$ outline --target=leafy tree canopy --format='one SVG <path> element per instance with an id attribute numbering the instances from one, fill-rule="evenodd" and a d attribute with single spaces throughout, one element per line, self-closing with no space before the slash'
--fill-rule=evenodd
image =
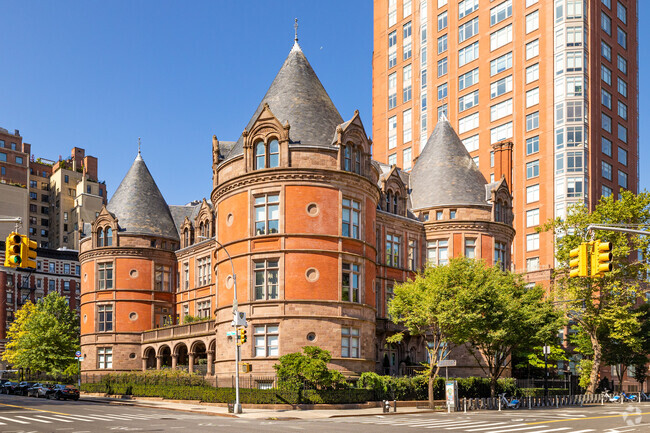
<path id="1" fill-rule="evenodd" d="M 314 388 L 327 388 L 345 385 L 345 379 L 339 371 L 335 370 L 331 370 L 326 366 L 331 360 L 331 356 L 330 352 L 317 346 L 304 346 L 303 353 L 297 352 L 284 355 L 279 358 L 279 363 L 274 365 L 279 381 L 288 384 L 304 385 Z"/>
<path id="2" fill-rule="evenodd" d="M 3 359 L 15 368 L 27 368 L 52 374 L 61 374 L 71 365 L 75 365 L 75 353 L 79 348 L 79 319 L 77 313 L 72 311 L 64 298 L 55 293 L 51 293 L 36 304 L 28 302 L 16 313 L 15 319 L 10 326 L 7 336 L 9 340 L 7 344 Z"/>
<path id="3" fill-rule="evenodd" d="M 603 361 L 603 345 L 612 343 L 619 347 L 625 346 L 634 350 L 642 346 L 639 339 L 640 313 L 633 308 L 643 291 L 640 275 L 647 275 L 648 262 L 638 257 L 647 257 L 650 252 L 650 237 L 609 231 L 588 231 L 587 227 L 591 224 L 640 228 L 650 226 L 650 195 L 647 191 L 636 195 L 629 191 L 622 190 L 618 201 L 612 196 L 602 199 L 590 213 L 586 207 L 579 205 L 569 208 L 566 218 L 553 220 L 544 225 L 540 230 L 553 232 L 556 239 L 556 257 L 560 265 L 556 270 L 556 294 L 569 320 L 575 324 L 575 329 L 584 334 L 582 340 L 583 344 L 580 350 L 590 362 L 582 363 L 582 374 L 581 383 L 588 385 L 587 392 L 594 393 L 598 384 L 598 373 Z M 592 240 L 592 234 L 594 239 L 612 242 L 613 270 L 601 278 L 590 277 L 568 278 L 570 250 L 578 247 L 581 243 Z"/>
<path id="4" fill-rule="evenodd" d="M 487 266 L 484 262 L 461 257 L 451 259 L 448 265 L 428 268 L 414 280 L 396 287 L 394 299 L 390 303 L 389 311 L 395 322 L 404 324 L 411 333 L 421 334 L 435 341 L 436 333 L 444 341 L 458 345 L 463 343 L 492 380 L 492 392 L 496 392 L 497 380 L 510 361 L 514 350 L 530 350 L 553 340 L 562 324 L 560 315 L 540 287 L 527 288 L 520 276 L 501 269 L 497 266 Z M 432 360 L 439 362 L 434 352 Z"/>

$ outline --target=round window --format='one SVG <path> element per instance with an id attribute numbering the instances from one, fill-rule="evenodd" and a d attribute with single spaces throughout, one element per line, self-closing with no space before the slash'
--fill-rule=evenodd
<path id="1" fill-rule="evenodd" d="M 316 337 L 316 334 L 312 332 L 311 332 L 307 334 L 307 340 L 311 342 L 315 341 Z"/>
<path id="2" fill-rule="evenodd" d="M 130 277 L 133 278 L 137 278 L 138 276 L 139 275 L 137 270 L 136 269 L 132 269 L 129 273 Z"/>
<path id="3" fill-rule="evenodd" d="M 315 268 L 308 268 L 305 274 L 307 281 L 312 282 L 316 282 L 319 278 L 319 271 Z"/>
<path id="4" fill-rule="evenodd" d="M 309 216 L 314 217 L 318 215 L 319 213 L 319 208 L 317 204 L 315 203 L 309 203 L 306 208 L 306 211 Z"/>

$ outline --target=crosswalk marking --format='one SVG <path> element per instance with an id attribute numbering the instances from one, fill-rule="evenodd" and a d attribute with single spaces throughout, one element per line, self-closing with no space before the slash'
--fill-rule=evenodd
<path id="1" fill-rule="evenodd" d="M 484 421 L 480 422 L 476 422 L 472 427 L 476 426 L 477 427 L 486 427 L 495 425 L 493 424 L 489 421 Z M 450 430 L 463 429 L 468 427 L 466 426 L 462 426 L 460 427 L 447 427 L 446 430 Z M 498 423 L 501 424 L 503 423 Z"/>
<path id="2" fill-rule="evenodd" d="M 503 424 L 507 424 L 504 422 L 496 422 L 498 423 L 493 423 L 477 428 L 473 428 L 466 431 L 470 432 L 486 430 L 491 430 L 495 428 L 500 426 L 505 427 Z"/>
<path id="3" fill-rule="evenodd" d="M 30 417 L 22 416 L 16 416 L 17 418 L 21 418 L 26 419 L 30 421 L 35 421 L 43 423 L 51 423 L 51 421 L 42 420 Z"/>
<path id="4" fill-rule="evenodd" d="M 0 417 L 0 419 L 7 420 L 5 421 L 15 422 L 21 424 L 29 424 L 29 422 L 18 420 L 17 420 L 10 418 L 4 417 Z M 4 423 L 2 423 L 2 425 L 7 425 Z"/>
<path id="5" fill-rule="evenodd" d="M 504 429 L 491 431 L 488 433 L 500 433 L 518 431 L 528 430 L 540 428 L 545 428 L 549 426 L 543 425 L 532 426 L 524 427 L 518 427 L 520 426 L 525 426 L 528 424 L 517 424 L 512 426 L 508 426 L 507 425 L 508 429 Z M 509 428 L 511 427 L 516 427 L 518 428 Z M 537 431 L 533 432 L 537 433 Z"/>
<path id="6" fill-rule="evenodd" d="M 63 418 L 55 417 L 57 416 L 53 416 L 47 415 L 49 416 L 41 415 L 33 415 L 36 417 L 62 422 L 69 423 L 73 422 L 73 421 Z"/>

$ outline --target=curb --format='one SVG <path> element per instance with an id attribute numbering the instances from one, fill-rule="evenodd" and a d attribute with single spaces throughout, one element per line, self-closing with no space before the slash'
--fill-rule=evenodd
<path id="1" fill-rule="evenodd" d="M 142 400 L 137 401 L 135 400 L 128 401 L 108 400 L 101 400 L 81 398 L 80 400 L 84 402 L 103 404 L 122 406 L 134 406 L 165 410 L 170 410 L 188 413 L 193 413 L 214 416 L 233 418 L 241 418 L 236 415 L 211 412 L 180 408 L 171 406 L 172 407 L 164 407 L 148 404 Z"/>

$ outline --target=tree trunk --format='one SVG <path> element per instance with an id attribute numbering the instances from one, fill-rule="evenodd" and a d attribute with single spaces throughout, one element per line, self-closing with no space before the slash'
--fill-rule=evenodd
<path id="1" fill-rule="evenodd" d="M 490 387 L 491 397 L 496 397 L 497 389 L 497 378 L 496 373 L 492 373 L 490 379 Z"/>
<path id="2" fill-rule="evenodd" d="M 434 408 L 434 387 L 436 376 L 436 375 L 433 368 L 431 368 L 429 373 L 428 388 L 428 398 L 430 410 Z"/>
<path id="3" fill-rule="evenodd" d="M 596 389 L 598 385 L 598 380 L 602 354 L 602 349 L 600 343 L 595 335 L 591 334 L 590 337 L 594 353 L 593 358 L 592 369 L 590 375 L 590 382 L 588 387 L 586 391 L 587 394 L 595 394 Z"/>

